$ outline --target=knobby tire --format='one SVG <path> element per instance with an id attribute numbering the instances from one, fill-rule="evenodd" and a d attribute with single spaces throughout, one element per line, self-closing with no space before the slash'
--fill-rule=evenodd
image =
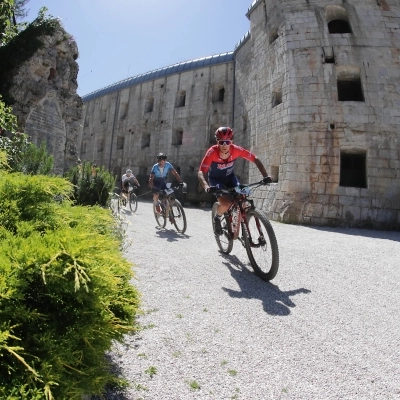
<path id="1" fill-rule="evenodd" d="M 215 202 L 212 209 L 212 226 L 215 239 L 219 248 L 222 253 L 228 254 L 232 251 L 233 245 L 233 239 L 232 239 L 228 228 L 229 226 L 229 221 L 225 213 L 221 218 L 221 224 L 223 232 L 222 236 L 215 233 L 214 218 L 216 214 L 218 206 L 219 206 L 219 202 Z"/>
<path id="2" fill-rule="evenodd" d="M 158 225 L 159 226 L 163 228 L 167 225 L 166 224 L 167 219 L 165 213 L 166 210 L 165 209 L 164 205 L 160 202 L 159 201 L 159 205 L 161 208 L 161 213 L 159 213 L 156 211 L 156 207 L 153 203 L 153 210 L 156 221 Z"/>
<path id="3" fill-rule="evenodd" d="M 183 208 L 179 200 L 175 199 L 170 202 L 170 208 L 169 212 L 170 216 L 170 221 L 174 224 L 175 228 L 179 233 L 183 234 L 186 230 L 187 226 L 187 222 L 185 213 Z"/>
<path id="4" fill-rule="evenodd" d="M 246 214 L 248 223 L 248 227 L 250 232 L 252 243 L 250 243 L 250 240 L 245 230 L 243 232 L 243 236 L 248 257 L 254 271 L 257 276 L 266 281 L 272 280 L 277 274 L 279 266 L 279 253 L 277 241 L 272 225 L 264 213 L 256 209 L 249 209 Z M 259 227 L 257 227 L 257 222 L 259 222 Z"/>
<path id="5" fill-rule="evenodd" d="M 136 212 L 138 205 L 137 197 L 135 193 L 131 192 L 129 198 L 129 207 L 131 212 Z"/>

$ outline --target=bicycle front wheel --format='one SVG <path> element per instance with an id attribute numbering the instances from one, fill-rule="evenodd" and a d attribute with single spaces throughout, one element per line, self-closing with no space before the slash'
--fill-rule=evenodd
<path id="1" fill-rule="evenodd" d="M 163 228 L 166 226 L 166 220 L 165 209 L 162 203 L 160 201 L 158 204 L 160 208 L 161 212 L 157 212 L 156 207 L 157 206 L 153 204 L 153 209 L 154 215 L 158 225 L 159 226 Z"/>
<path id="2" fill-rule="evenodd" d="M 135 193 L 130 193 L 129 200 L 129 207 L 131 212 L 136 212 L 138 204 L 137 199 L 137 197 Z"/>
<path id="3" fill-rule="evenodd" d="M 232 251 L 233 245 L 233 240 L 230 233 L 229 228 L 229 222 L 225 213 L 221 218 L 221 224 L 223 233 L 220 235 L 215 234 L 214 218 L 217 212 L 217 209 L 219 205 L 219 202 L 215 202 L 212 209 L 212 226 L 214 234 L 215 239 L 219 248 L 223 253 L 228 254 Z"/>
<path id="4" fill-rule="evenodd" d="M 246 212 L 248 227 L 248 235 L 244 229 L 243 234 L 247 253 L 253 269 L 256 275 L 266 281 L 272 280 L 276 276 L 279 266 L 279 253 L 278 246 L 275 234 L 271 224 L 263 212 L 256 209 L 251 209 Z"/>
<path id="5" fill-rule="evenodd" d="M 170 217 L 170 222 L 174 224 L 175 227 L 178 232 L 183 234 L 186 230 L 187 226 L 187 223 L 185 213 L 183 208 L 179 200 L 176 199 L 170 202 L 170 209 L 169 213 L 170 213 L 169 219 Z"/>

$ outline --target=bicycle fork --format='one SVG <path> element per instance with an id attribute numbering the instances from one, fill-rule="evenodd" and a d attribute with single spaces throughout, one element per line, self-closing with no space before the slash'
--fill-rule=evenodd
<path id="1" fill-rule="evenodd" d="M 266 243 L 259 219 L 255 218 L 256 225 L 258 234 L 259 235 L 257 243 L 254 243 L 248 224 L 247 216 L 244 216 L 241 223 L 242 227 L 242 235 L 244 234 L 248 237 L 248 242 L 251 248 L 257 248 L 265 245 Z M 242 243 L 245 247 L 244 242 L 244 237 L 242 237 Z M 255 232 L 253 232 L 253 236 Z"/>

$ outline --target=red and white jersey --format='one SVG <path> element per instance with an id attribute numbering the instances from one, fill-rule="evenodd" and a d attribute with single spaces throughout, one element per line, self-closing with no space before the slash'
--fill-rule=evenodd
<path id="1" fill-rule="evenodd" d="M 237 158 L 243 158 L 251 162 L 254 162 L 256 157 L 253 153 L 237 145 L 231 144 L 229 150 L 230 154 L 228 158 L 223 160 L 219 155 L 220 153 L 218 144 L 209 148 L 200 165 L 200 169 L 205 175 L 208 171 L 208 176 L 211 178 L 219 178 L 221 179 L 230 176 L 233 172 L 234 163 Z"/>

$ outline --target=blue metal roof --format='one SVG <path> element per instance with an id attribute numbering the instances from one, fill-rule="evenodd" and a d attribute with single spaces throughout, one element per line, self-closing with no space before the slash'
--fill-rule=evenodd
<path id="1" fill-rule="evenodd" d="M 188 71 L 206 66 L 220 64 L 232 61 L 234 60 L 234 51 L 220 54 L 183 62 L 135 76 L 118 82 L 90 93 L 82 97 L 83 102 L 86 102 L 109 93 L 120 90 L 120 89 L 133 86 L 137 84 L 152 80 L 157 78 L 174 74 L 178 72 Z"/>

